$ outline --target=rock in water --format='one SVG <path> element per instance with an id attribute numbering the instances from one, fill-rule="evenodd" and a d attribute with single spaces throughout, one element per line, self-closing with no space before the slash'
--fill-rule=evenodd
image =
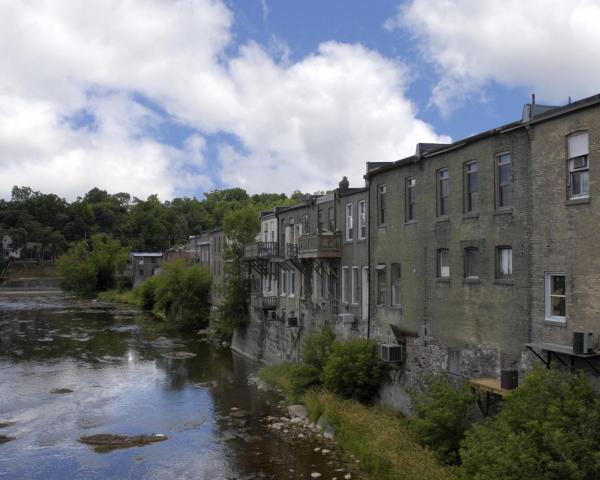
<path id="1" fill-rule="evenodd" d="M 196 357 L 196 354 L 189 352 L 182 351 L 179 351 L 175 352 L 163 353 L 162 356 L 169 359 L 175 359 L 177 360 L 182 359 L 187 359 L 191 358 Z"/>
<path id="2" fill-rule="evenodd" d="M 125 448 L 138 446 L 142 446 L 157 442 L 159 442 L 169 439 L 166 435 L 159 434 L 130 436 L 107 434 L 97 434 L 95 435 L 79 437 L 79 442 L 93 446 L 102 449 L 107 449 Z"/>
<path id="3" fill-rule="evenodd" d="M 55 389 L 51 390 L 50 394 L 64 394 L 73 393 L 73 390 L 66 388 L 58 388 L 60 389 Z"/>
<path id="4" fill-rule="evenodd" d="M 2 444 L 10 441 L 15 439 L 13 437 L 9 437 L 4 435 L 0 435 L 0 444 Z"/>

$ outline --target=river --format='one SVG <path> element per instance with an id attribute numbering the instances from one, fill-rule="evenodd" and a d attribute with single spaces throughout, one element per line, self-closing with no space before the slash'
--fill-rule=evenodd
<path id="1" fill-rule="evenodd" d="M 321 473 L 323 479 L 343 478 L 338 462 L 318 450 L 319 440 L 286 438 L 273 434 L 262 419 L 268 416 L 282 416 L 280 398 L 249 384 L 247 376 L 256 370 L 255 364 L 227 350 L 217 350 L 201 337 L 194 335 L 163 335 L 145 327 L 133 311 L 120 307 L 58 296 L 20 298 L 0 297 L 0 434 L 14 439 L 0 445 L 0 479 L 207 479 L 305 479 L 315 472 Z M 99 452 L 77 440 L 81 437 L 101 433 L 128 435 L 161 434 L 168 436 L 168 440 L 145 446 Z M 184 359 L 167 358 L 174 351 L 195 353 L 196 357 Z M 231 419 L 235 410 L 248 412 L 247 416 Z"/>

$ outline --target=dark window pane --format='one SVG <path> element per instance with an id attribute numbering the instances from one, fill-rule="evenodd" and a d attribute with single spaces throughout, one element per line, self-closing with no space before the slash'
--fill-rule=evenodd
<path id="1" fill-rule="evenodd" d="M 551 297 L 551 312 L 552 316 L 564 317 L 566 313 L 565 304 L 565 298 L 563 297 Z"/>
<path id="2" fill-rule="evenodd" d="M 565 295 L 565 277 L 561 275 L 552 276 L 551 290 L 551 294 L 554 295 Z"/>

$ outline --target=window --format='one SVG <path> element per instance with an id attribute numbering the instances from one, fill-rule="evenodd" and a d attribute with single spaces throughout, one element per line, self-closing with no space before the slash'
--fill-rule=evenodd
<path id="1" fill-rule="evenodd" d="M 308 234 L 309 232 L 309 218 L 307 214 L 306 213 L 303 217 L 303 228 L 304 234 Z"/>
<path id="2" fill-rule="evenodd" d="M 391 276 L 392 296 L 391 300 L 392 306 L 399 307 L 401 304 L 401 275 L 400 264 L 395 263 L 391 265 Z"/>
<path id="3" fill-rule="evenodd" d="M 359 271 L 358 267 L 352 267 L 352 304 L 356 305 L 357 304 L 359 303 L 359 297 L 360 293 L 359 284 Z"/>
<path id="4" fill-rule="evenodd" d="M 305 284 L 305 276 L 304 272 L 301 272 L 300 281 L 300 297 L 303 298 L 304 298 L 305 294 L 304 292 Z"/>
<path id="5" fill-rule="evenodd" d="M 512 186 L 512 158 L 510 153 L 504 153 L 496 157 L 497 167 L 497 208 L 508 208 L 512 207 L 512 193 L 513 195 Z"/>
<path id="6" fill-rule="evenodd" d="M 140 257 L 138 261 L 138 264 L 141 266 L 145 265 L 144 264 L 144 258 L 142 257 Z"/>
<path id="7" fill-rule="evenodd" d="M 449 208 L 449 174 L 448 169 L 443 169 L 438 172 L 438 216 L 443 216 L 448 214 Z"/>
<path id="8" fill-rule="evenodd" d="M 406 180 L 406 199 L 405 203 L 406 207 L 406 221 L 411 221 L 416 219 L 416 204 L 415 193 L 416 179 L 411 177 Z"/>
<path id="9" fill-rule="evenodd" d="M 380 264 L 376 266 L 377 270 L 377 305 L 385 305 L 386 291 L 386 276 L 385 265 Z"/>
<path id="10" fill-rule="evenodd" d="M 378 197 L 378 225 L 384 225 L 387 219 L 386 214 L 387 203 L 386 198 L 387 190 L 386 185 L 381 185 L 377 187 Z"/>
<path id="11" fill-rule="evenodd" d="M 139 269 L 139 276 L 142 277 L 144 276 L 144 271 L 143 269 Z"/>
<path id="12" fill-rule="evenodd" d="M 474 279 L 479 278 L 479 249 L 474 247 L 469 247 L 464 250 L 464 278 L 472 278 Z"/>
<path id="13" fill-rule="evenodd" d="M 323 224 L 324 219 L 323 217 L 324 215 L 323 210 L 322 208 L 318 208 L 317 214 L 318 218 L 317 219 L 318 233 L 323 233 L 324 231 L 324 222 Z"/>
<path id="14" fill-rule="evenodd" d="M 352 203 L 350 203 L 346 205 L 346 241 L 351 241 L 353 238 L 353 207 Z"/>
<path id="15" fill-rule="evenodd" d="M 350 295 L 349 296 L 350 282 L 350 276 L 349 267 L 342 267 L 342 299 L 343 303 L 348 303 Z"/>
<path id="16" fill-rule="evenodd" d="M 448 249 L 439 249 L 437 257 L 437 276 L 440 278 L 449 278 L 450 274 L 449 253 Z"/>
<path id="17" fill-rule="evenodd" d="M 313 302 L 317 301 L 319 297 L 320 289 L 319 282 L 320 284 L 320 276 L 313 268 L 313 281 L 312 285 L 313 295 Z"/>
<path id="18" fill-rule="evenodd" d="M 496 262 L 496 277 L 499 279 L 512 279 L 512 247 L 497 247 Z"/>
<path id="19" fill-rule="evenodd" d="M 280 286 L 281 284 L 280 292 L 281 296 L 286 294 L 287 280 L 287 273 L 283 268 L 280 272 Z"/>
<path id="20" fill-rule="evenodd" d="M 545 315 L 547 320 L 560 321 L 566 321 L 566 294 L 565 275 L 562 273 L 546 273 L 545 280 L 545 287 L 546 291 L 545 306 L 546 311 Z"/>
<path id="21" fill-rule="evenodd" d="M 358 202 L 358 216 L 359 226 L 358 235 L 358 239 L 365 239 L 367 231 L 366 218 L 366 201 L 362 200 Z"/>
<path id="22" fill-rule="evenodd" d="M 588 133 L 579 133 L 568 137 L 568 159 L 569 181 L 569 198 L 581 198 L 589 196 L 589 182 L 588 145 Z"/>
<path id="23" fill-rule="evenodd" d="M 465 213 L 470 213 L 478 211 L 478 165 L 476 161 L 472 161 L 465 164 L 465 176 L 464 180 L 465 184 L 465 205 L 464 209 Z"/>
<path id="24" fill-rule="evenodd" d="M 288 288 L 289 293 L 291 296 L 295 295 L 295 272 L 293 271 L 291 271 L 289 277 L 289 290 Z"/>
<path id="25" fill-rule="evenodd" d="M 328 211 L 328 228 L 330 232 L 335 232 L 335 221 L 334 208 L 329 206 Z"/>

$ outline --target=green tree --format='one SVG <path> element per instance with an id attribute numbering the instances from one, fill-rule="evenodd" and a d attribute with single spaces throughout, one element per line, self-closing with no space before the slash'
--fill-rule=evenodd
<path id="1" fill-rule="evenodd" d="M 331 352 L 323 368 L 322 380 L 325 388 L 346 398 L 352 398 L 360 401 L 367 402 L 377 393 L 384 371 L 384 367 L 378 356 L 376 344 L 370 340 L 362 339 L 353 339 L 343 342 L 335 341 Z"/>
<path id="2" fill-rule="evenodd" d="M 127 251 L 121 246 L 119 242 L 106 235 L 94 235 L 89 242 L 84 241 L 78 242 L 62 256 L 58 259 L 58 267 L 64 289 L 82 295 L 87 295 L 113 288 L 117 285 L 117 277 L 124 271 L 127 261 Z"/>
<path id="3" fill-rule="evenodd" d="M 208 269 L 196 265 L 188 267 L 183 259 L 165 263 L 157 277 L 155 289 L 155 308 L 165 316 L 170 325 L 183 330 L 196 330 L 207 326 L 210 314 L 210 297 L 211 275 Z"/>
<path id="4" fill-rule="evenodd" d="M 523 384 L 506 398 L 502 409 L 498 415 L 474 426 L 467 433 L 460 452 L 462 462 L 461 474 L 464 479 L 487 480 L 535 479 L 540 480 L 591 480 L 600 478 L 600 403 L 597 390 L 582 373 L 576 374 L 557 370 L 539 369 L 528 375 Z"/>
<path id="5" fill-rule="evenodd" d="M 459 464 L 459 453 L 460 443 L 464 437 L 466 431 L 473 422 L 472 412 L 475 401 L 474 395 L 466 382 L 458 388 L 450 384 L 447 375 L 428 378 L 426 389 L 422 392 L 412 394 L 412 402 L 415 416 L 410 422 L 422 442 L 434 451 L 436 455 L 444 464 Z"/>

